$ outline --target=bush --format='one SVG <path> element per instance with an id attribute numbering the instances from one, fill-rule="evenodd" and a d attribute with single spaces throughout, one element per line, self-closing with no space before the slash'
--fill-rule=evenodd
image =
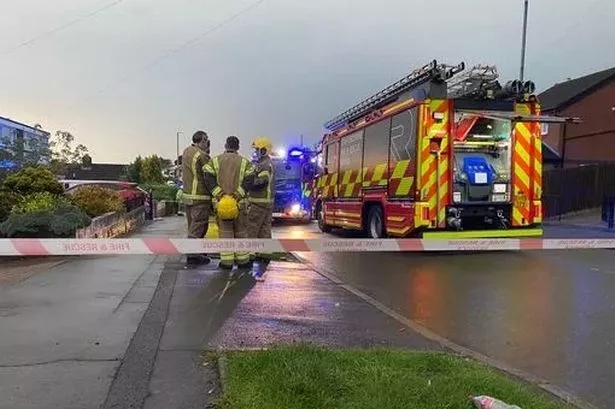
<path id="1" fill-rule="evenodd" d="M 14 206 L 12 212 L 17 213 L 27 213 L 40 211 L 53 210 L 63 205 L 67 205 L 70 203 L 63 196 L 59 196 L 46 192 L 39 192 L 21 198 Z"/>
<path id="2" fill-rule="evenodd" d="M 142 188 L 148 191 L 152 191 L 153 198 L 157 201 L 175 201 L 176 199 L 177 192 L 179 189 L 176 185 L 158 184 L 147 184 L 142 186 Z"/>
<path id="3" fill-rule="evenodd" d="M 20 199 L 19 195 L 16 194 L 9 190 L 5 188 L 0 188 L 0 222 L 1 222 L 7 219 L 13 208 L 19 201 Z"/>
<path id="4" fill-rule="evenodd" d="M 55 176 L 50 170 L 40 166 L 30 166 L 7 176 L 4 182 L 4 187 L 17 194 L 26 195 L 43 192 L 47 192 L 56 195 L 62 195 L 64 190 L 62 184 L 57 180 Z"/>
<path id="5" fill-rule="evenodd" d="M 74 237 L 77 230 L 89 226 L 92 220 L 85 213 L 75 206 L 68 205 L 62 205 L 54 209 L 30 212 L 26 213 L 12 213 L 7 220 L 0 224 L 0 233 L 6 237 L 13 238 L 65 238 Z"/>
<path id="6" fill-rule="evenodd" d="M 118 192 L 98 186 L 86 186 L 76 189 L 71 195 L 71 202 L 81 209 L 91 217 L 95 217 L 112 212 L 120 212 L 124 210 L 123 200 Z"/>

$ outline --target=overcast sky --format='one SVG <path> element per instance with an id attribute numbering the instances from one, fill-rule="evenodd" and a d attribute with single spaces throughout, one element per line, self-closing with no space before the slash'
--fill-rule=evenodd
<path id="1" fill-rule="evenodd" d="M 47 131 L 68 130 L 89 147 L 95 162 L 127 163 L 137 155 L 157 154 L 174 158 L 176 131 L 183 131 L 182 149 L 195 129 L 204 129 L 212 136 L 214 152 L 221 150 L 225 136 L 237 134 L 246 148 L 254 136 L 267 135 L 280 146 L 299 141 L 301 133 L 309 143 L 319 140 L 323 123 L 354 103 L 434 58 L 453 64 L 463 60 L 468 64 L 483 63 L 496 64 L 505 80 L 518 76 L 522 9 L 523 0 L 309 0 L 266 0 L 211 33 L 204 34 L 259 0 L 0 0 L 0 79 L 0 115 L 30 124 L 41 123 Z M 530 9 L 526 79 L 534 79 L 540 91 L 564 79 L 615 66 L 612 41 L 615 37 L 615 2 L 609 0 L 530 0 Z M 201 36 L 200 40 L 180 49 L 181 45 Z"/>

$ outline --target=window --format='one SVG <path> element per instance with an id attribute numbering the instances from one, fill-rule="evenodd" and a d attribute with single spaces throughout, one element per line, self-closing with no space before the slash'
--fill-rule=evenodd
<path id="1" fill-rule="evenodd" d="M 274 169 L 274 173 L 276 180 L 299 180 L 301 177 L 301 161 L 296 161 L 274 160 L 273 163 Z"/>
<path id="2" fill-rule="evenodd" d="M 414 108 L 396 115 L 392 118 L 391 129 L 391 141 L 390 145 L 391 161 L 391 165 L 399 161 L 406 160 L 413 160 L 416 156 L 416 140 L 418 120 L 418 108 Z"/>
<path id="3" fill-rule="evenodd" d="M 378 165 L 385 164 L 388 162 L 389 138 L 391 119 L 389 118 L 370 126 L 365 130 L 364 153 L 364 167 L 372 168 Z"/>
<path id="4" fill-rule="evenodd" d="M 498 119 L 490 118 L 469 114 L 456 112 L 455 115 L 456 134 L 454 136 L 457 141 L 466 142 L 496 141 L 501 142 L 510 140 L 512 132 L 512 122 L 507 119 Z"/>
<path id="5" fill-rule="evenodd" d="M 340 150 L 340 160 L 339 171 L 343 172 L 347 170 L 360 170 L 362 167 L 363 145 L 363 130 L 346 136 L 341 139 Z"/>
<path id="6" fill-rule="evenodd" d="M 337 149 L 338 145 L 336 141 L 331 143 L 326 146 L 327 150 L 326 164 L 327 172 L 331 174 L 338 172 L 338 164 Z"/>
<path id="7" fill-rule="evenodd" d="M 548 135 L 549 131 L 549 124 L 547 123 L 541 123 L 541 136 L 543 136 Z"/>

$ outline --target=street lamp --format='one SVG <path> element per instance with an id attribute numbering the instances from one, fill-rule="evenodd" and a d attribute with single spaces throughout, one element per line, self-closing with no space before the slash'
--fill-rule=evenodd
<path id="1" fill-rule="evenodd" d="M 180 145 L 179 143 L 180 135 L 184 133 L 180 131 L 179 130 L 176 134 L 176 160 L 179 160 L 180 150 Z"/>
<path id="2" fill-rule="evenodd" d="M 519 78 L 522 83 L 524 79 L 525 61 L 526 48 L 527 30 L 527 22 L 528 14 L 529 0 L 524 0 L 523 28 L 522 35 L 521 59 L 521 61 Z"/>

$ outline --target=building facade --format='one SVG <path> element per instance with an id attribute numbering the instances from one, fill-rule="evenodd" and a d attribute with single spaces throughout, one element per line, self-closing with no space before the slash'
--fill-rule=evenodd
<path id="1" fill-rule="evenodd" d="M 19 167 L 25 163 L 47 163 L 49 160 L 49 143 L 50 133 L 38 127 L 31 126 L 6 118 L 0 117 L 0 169 L 8 170 Z"/>
<path id="2" fill-rule="evenodd" d="M 562 163 L 573 166 L 601 162 L 615 162 L 615 68 L 602 71 L 557 84 L 540 94 L 539 98 L 544 114 L 581 118 L 581 124 L 543 124 L 542 131 L 544 142 L 558 154 Z"/>

